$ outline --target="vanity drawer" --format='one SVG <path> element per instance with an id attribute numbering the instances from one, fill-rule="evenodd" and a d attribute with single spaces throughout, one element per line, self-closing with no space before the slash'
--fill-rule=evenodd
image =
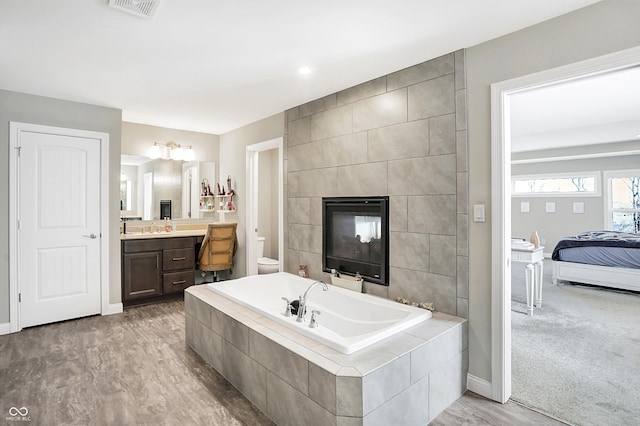
<path id="1" fill-rule="evenodd" d="M 163 271 L 170 271 L 184 269 L 195 269 L 195 250 L 192 245 L 190 248 L 186 248 L 163 250 Z"/>
<path id="2" fill-rule="evenodd" d="M 163 293 L 168 294 L 182 291 L 186 288 L 190 286 L 195 284 L 194 270 L 190 270 L 188 271 L 175 272 L 167 273 L 163 274 Z"/>

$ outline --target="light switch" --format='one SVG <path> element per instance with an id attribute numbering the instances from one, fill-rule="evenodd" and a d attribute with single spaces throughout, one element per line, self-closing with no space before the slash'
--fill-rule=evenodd
<path id="1" fill-rule="evenodd" d="M 520 209 L 521 212 L 524 213 L 529 213 L 530 211 L 530 203 L 528 202 L 521 202 Z"/>
<path id="2" fill-rule="evenodd" d="M 474 222 L 484 222 L 486 221 L 485 216 L 485 205 L 483 204 L 477 204 L 473 206 L 473 212 L 474 210 L 473 218 Z"/>
<path id="3" fill-rule="evenodd" d="M 545 207 L 546 214 L 547 213 L 555 213 L 556 211 L 556 203 L 554 202 L 546 202 Z"/>
<path id="4" fill-rule="evenodd" d="M 576 214 L 584 214 L 584 202 L 574 202 L 573 205 L 573 213 Z"/>

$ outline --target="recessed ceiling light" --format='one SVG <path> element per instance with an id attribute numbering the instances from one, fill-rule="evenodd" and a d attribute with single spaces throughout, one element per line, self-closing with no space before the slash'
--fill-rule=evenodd
<path id="1" fill-rule="evenodd" d="M 303 66 L 298 69 L 299 74 L 304 75 L 309 75 L 311 72 L 311 68 L 307 66 Z"/>

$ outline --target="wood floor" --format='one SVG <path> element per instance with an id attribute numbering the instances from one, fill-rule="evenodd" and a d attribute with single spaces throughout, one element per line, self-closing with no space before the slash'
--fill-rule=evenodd
<path id="1" fill-rule="evenodd" d="M 126 309 L 123 314 L 91 317 L 25 329 L 19 333 L 0 336 L 0 419 L 10 416 L 11 407 L 28 409 L 29 423 L 6 420 L 12 424 L 51 425 L 266 425 L 273 424 L 219 374 L 211 368 L 184 343 L 184 305 L 181 300 L 163 303 Z M 563 424 L 512 403 L 498 404 L 468 392 L 431 423 L 435 425 L 559 425 Z"/>

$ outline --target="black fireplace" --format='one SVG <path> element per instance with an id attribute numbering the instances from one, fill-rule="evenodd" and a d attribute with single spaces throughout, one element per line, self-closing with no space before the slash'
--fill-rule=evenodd
<path id="1" fill-rule="evenodd" d="M 323 198 L 323 271 L 330 272 L 333 268 L 342 274 L 354 275 L 358 272 L 366 281 L 384 285 L 389 285 L 389 252 L 388 209 L 389 199 L 386 195 L 381 197 L 339 197 Z"/>

